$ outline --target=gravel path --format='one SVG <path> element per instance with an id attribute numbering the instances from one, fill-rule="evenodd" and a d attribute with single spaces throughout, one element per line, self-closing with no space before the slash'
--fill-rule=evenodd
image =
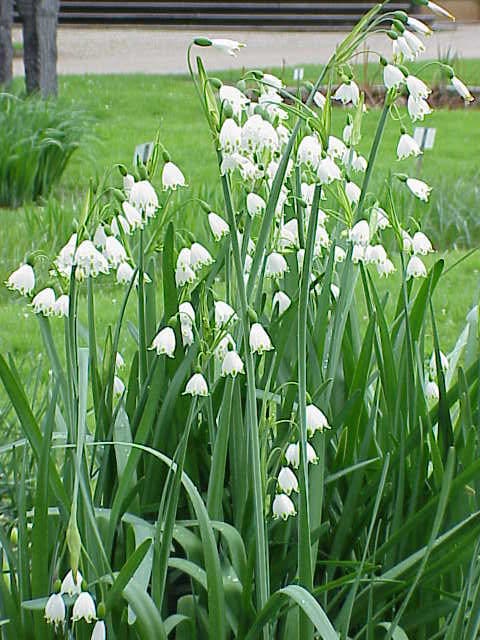
<path id="1" fill-rule="evenodd" d="M 346 35 L 340 32 L 290 32 L 256 31 L 208 32 L 185 30 L 171 30 L 148 28 L 77 28 L 61 27 L 58 34 L 59 74 L 81 74 L 142 73 L 149 74 L 186 73 L 185 53 L 188 45 L 194 36 L 203 35 L 234 38 L 247 44 L 237 58 L 231 58 L 216 51 L 203 49 L 202 53 L 209 69 L 221 69 L 262 66 L 298 65 L 304 63 L 324 63 L 337 44 Z M 439 53 L 452 52 L 463 58 L 480 57 L 480 24 L 456 26 L 452 29 L 439 31 L 425 41 L 427 48 L 424 58 L 436 58 Z M 371 48 L 387 55 L 391 49 L 389 41 L 384 37 L 376 37 L 368 44 Z M 23 64 L 21 60 L 14 60 L 14 75 L 23 75 Z M 17 30 L 14 37 L 20 38 Z"/>

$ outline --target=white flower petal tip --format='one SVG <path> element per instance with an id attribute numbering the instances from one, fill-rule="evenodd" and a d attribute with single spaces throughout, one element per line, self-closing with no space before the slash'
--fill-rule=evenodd
<path id="1" fill-rule="evenodd" d="M 48 624 L 53 624 L 57 627 L 63 624 L 66 618 L 66 609 L 64 601 L 62 597 L 59 593 L 51 594 L 46 604 L 44 615 L 46 620 Z"/>
<path id="2" fill-rule="evenodd" d="M 398 160 L 402 160 L 407 158 L 411 156 L 418 156 L 423 153 L 420 147 L 413 137 L 408 134 L 402 133 L 400 137 L 399 141 L 397 145 L 397 156 Z"/>
<path id="3" fill-rule="evenodd" d="M 278 314 L 279 316 L 283 315 L 291 305 L 291 299 L 287 294 L 282 291 L 277 291 L 274 295 L 272 301 L 272 308 L 278 307 Z"/>
<path id="4" fill-rule="evenodd" d="M 407 265 L 406 271 L 407 279 L 414 278 L 425 278 L 427 275 L 427 271 L 425 266 L 421 259 L 416 256 L 412 256 L 409 261 Z"/>
<path id="5" fill-rule="evenodd" d="M 234 40 L 228 39 L 220 39 L 210 39 L 212 46 L 222 52 L 234 57 L 236 57 L 242 48 L 246 46 L 246 44 Z"/>
<path id="6" fill-rule="evenodd" d="M 229 376 L 236 377 L 237 374 L 244 374 L 244 366 L 243 362 L 240 357 L 236 351 L 227 351 L 222 363 L 221 374 L 224 377 Z"/>
<path id="7" fill-rule="evenodd" d="M 95 603 L 89 592 L 81 592 L 78 596 L 74 604 L 72 614 L 72 621 L 76 622 L 83 619 L 88 623 L 90 623 L 96 620 L 96 610 Z"/>
<path id="8" fill-rule="evenodd" d="M 427 202 L 432 189 L 429 185 L 422 181 L 414 178 L 406 178 L 406 184 L 412 194 L 422 201 Z"/>
<path id="9" fill-rule="evenodd" d="M 35 277 L 33 269 L 30 265 L 24 264 L 11 274 L 5 284 L 8 289 L 19 292 L 22 295 L 29 295 L 32 293 L 35 286 Z"/>
<path id="10" fill-rule="evenodd" d="M 329 429 L 331 428 L 326 417 L 320 409 L 314 405 L 312 404 L 306 406 L 306 424 L 308 436 L 311 437 L 318 431 L 322 432 L 325 429 Z"/>
<path id="11" fill-rule="evenodd" d="M 149 350 L 155 350 L 158 355 L 165 355 L 171 358 L 174 358 L 175 351 L 176 345 L 176 339 L 174 331 L 171 327 L 164 327 L 155 337 Z"/>
<path id="12" fill-rule="evenodd" d="M 218 242 L 220 239 L 228 235 L 230 231 L 229 225 L 219 216 L 216 213 L 212 212 L 208 214 L 208 219 L 209 225 L 215 240 Z"/>
<path id="13" fill-rule="evenodd" d="M 213 264 L 214 260 L 210 253 L 204 246 L 196 242 L 191 245 L 190 252 L 190 266 L 194 272 L 201 270 L 205 266 L 209 266 Z"/>
<path id="14" fill-rule="evenodd" d="M 277 482 L 279 489 L 284 493 L 289 496 L 293 491 L 298 493 L 298 481 L 295 475 L 292 470 L 288 467 L 282 467 L 278 475 Z"/>
<path id="15" fill-rule="evenodd" d="M 184 395 L 199 396 L 205 397 L 209 395 L 208 386 L 207 382 L 204 377 L 201 373 L 195 373 L 189 380 L 185 388 Z"/>
<path id="16" fill-rule="evenodd" d="M 285 521 L 290 517 L 296 515 L 295 507 L 292 501 L 287 494 L 277 494 L 274 499 L 272 507 L 273 519 L 281 519 Z"/>
<path id="17" fill-rule="evenodd" d="M 234 321 L 238 319 L 238 317 L 233 308 L 228 304 L 223 301 L 216 301 L 214 306 L 215 306 L 214 314 L 215 316 L 215 325 L 217 329 L 223 327 L 231 321 Z"/>
<path id="18" fill-rule="evenodd" d="M 50 288 L 45 288 L 36 295 L 33 299 L 31 303 L 33 310 L 36 314 L 41 314 L 48 317 L 55 313 L 55 304 L 56 302 L 54 290 Z"/>
<path id="19" fill-rule="evenodd" d="M 270 338 L 265 330 L 260 323 L 254 323 L 251 327 L 250 332 L 249 341 L 251 352 L 255 354 L 255 353 L 260 355 L 267 351 L 273 350 L 273 346 L 271 342 Z"/>
<path id="20" fill-rule="evenodd" d="M 414 254 L 424 256 L 434 251 L 431 243 L 428 237 L 424 233 L 420 232 L 416 232 L 412 239 L 412 246 Z"/>

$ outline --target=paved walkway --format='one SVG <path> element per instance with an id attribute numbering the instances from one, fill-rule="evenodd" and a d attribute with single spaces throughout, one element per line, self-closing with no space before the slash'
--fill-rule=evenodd
<path id="1" fill-rule="evenodd" d="M 210 70 L 262 66 L 262 67 L 325 62 L 337 44 L 346 35 L 340 32 L 291 32 L 255 31 L 207 32 L 187 30 L 171 30 L 148 28 L 81 28 L 61 27 L 58 34 L 59 74 L 79 74 L 142 73 L 149 74 L 182 73 L 186 72 L 185 56 L 188 45 L 195 36 L 202 35 L 233 38 L 248 44 L 236 59 L 216 51 L 203 49 L 202 54 Z M 463 58 L 480 57 L 480 24 L 456 26 L 447 30 L 438 31 L 425 41 L 427 48 L 424 58 L 436 58 L 439 54 L 454 53 Z M 385 37 L 376 37 L 368 44 L 371 48 L 388 55 L 391 49 L 390 41 Z M 23 62 L 15 59 L 14 72 L 17 76 L 23 74 Z M 17 30 L 14 37 L 20 38 Z"/>

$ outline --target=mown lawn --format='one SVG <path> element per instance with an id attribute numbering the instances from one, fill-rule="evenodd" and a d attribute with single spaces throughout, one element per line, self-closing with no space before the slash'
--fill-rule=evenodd
<path id="1" fill-rule="evenodd" d="M 63 77 L 60 82 L 60 99 L 83 106 L 95 119 L 88 145 L 75 154 L 53 198 L 62 203 L 48 225 L 40 209 L 31 205 L 24 209 L 2 211 L 2 233 L 0 247 L 0 280 L 4 281 L 10 271 L 20 263 L 28 252 L 39 247 L 50 249 L 66 240 L 71 228 L 70 223 L 79 207 L 90 177 L 98 177 L 119 161 L 130 167 L 135 146 L 152 139 L 159 127 L 163 143 L 187 177 L 189 188 L 182 196 L 186 201 L 192 193 L 218 203 L 216 170 L 213 149 L 190 78 L 176 76 L 87 76 Z M 439 249 L 475 244 L 475 233 L 478 228 L 478 181 L 480 174 L 480 109 L 471 108 L 454 111 L 440 110 L 429 117 L 426 124 L 438 128 L 434 151 L 426 151 L 421 168 L 413 161 L 396 162 L 395 150 L 399 124 L 391 121 L 384 134 L 374 184 L 380 186 L 389 171 L 401 171 L 423 177 L 435 188 L 429 205 L 407 200 L 402 201 L 404 218 L 413 215 L 428 231 L 431 227 L 434 241 Z M 453 346 L 468 310 L 477 301 L 480 263 L 480 256 L 475 254 L 446 275 L 436 295 L 436 305 L 440 311 L 441 333 L 447 349 Z M 17 301 L 4 288 L 0 293 L 0 354 L 9 351 L 23 359 L 40 350 L 38 332 L 31 314 L 22 301 Z M 103 295 L 105 304 L 97 304 L 97 312 L 106 325 L 112 317 L 112 310 L 121 298 L 121 289 L 109 287 Z M 361 149 L 366 152 L 380 112 L 372 108 L 365 116 Z M 480 61 L 460 61 L 459 67 L 463 78 L 473 84 L 480 84 Z M 346 112 L 335 109 L 335 130 L 339 135 L 345 123 Z M 459 249 L 446 253 L 447 265 L 456 262 L 464 253 Z M 187 226 L 194 217 L 191 204 L 181 211 Z M 286 84 L 291 83 L 292 69 L 271 70 L 282 74 Z M 305 77 L 314 80 L 319 68 L 305 66 Z M 224 80 L 232 82 L 240 78 L 240 72 L 220 74 Z M 365 71 L 373 81 L 379 68 L 371 66 Z M 424 77 L 432 78 L 436 70 L 428 65 Z M 387 289 L 395 284 L 395 278 L 382 285 Z"/>

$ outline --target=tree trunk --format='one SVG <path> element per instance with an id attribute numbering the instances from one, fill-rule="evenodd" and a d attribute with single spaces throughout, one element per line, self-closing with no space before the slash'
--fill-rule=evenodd
<path id="1" fill-rule="evenodd" d="M 12 70 L 13 52 L 12 39 L 13 5 L 13 0 L 0 0 L 0 85 L 9 84 L 12 78 Z"/>
<path id="2" fill-rule="evenodd" d="M 57 94 L 57 46 L 56 42 L 59 0 L 17 0 L 18 9 L 22 20 L 24 52 L 24 59 L 27 93 L 40 91 L 43 97 Z"/>

